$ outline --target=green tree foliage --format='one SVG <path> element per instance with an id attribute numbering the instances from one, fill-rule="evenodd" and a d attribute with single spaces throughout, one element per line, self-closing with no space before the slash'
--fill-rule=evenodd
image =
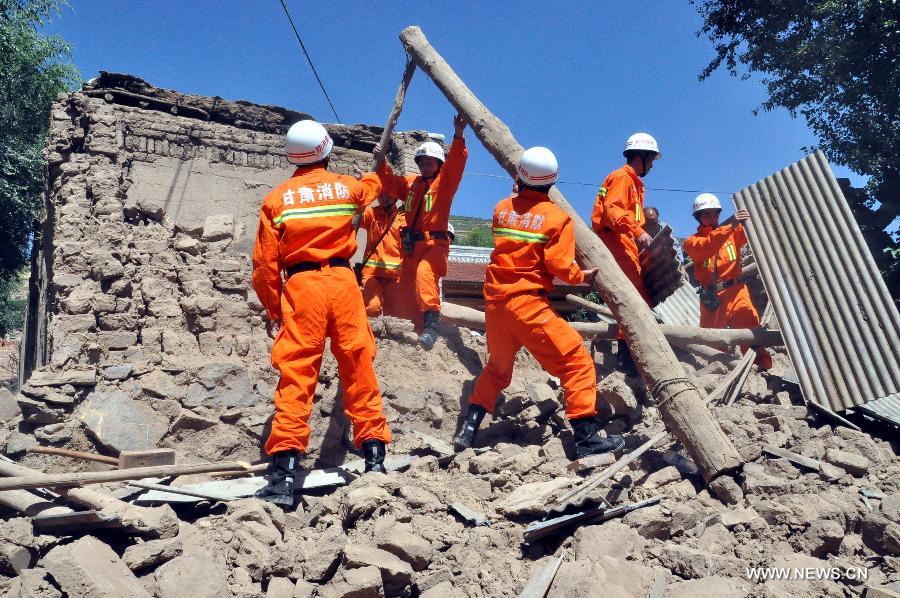
<path id="1" fill-rule="evenodd" d="M 793 115 L 801 114 L 819 139 L 819 146 L 830 160 L 869 177 L 866 192 L 847 199 L 895 299 L 900 295 L 900 261 L 897 257 L 898 241 L 883 231 L 900 215 L 900 60 L 900 3 L 895 0 L 693 0 L 705 22 L 698 35 L 706 35 L 715 45 L 716 56 L 699 76 L 702 81 L 721 67 L 745 79 L 760 73 L 770 98 L 761 105 L 765 111 L 784 106 Z"/>
<path id="2" fill-rule="evenodd" d="M 464 237 L 461 244 L 463 245 L 479 247 L 494 247 L 494 241 L 490 229 L 485 227 L 477 227 L 468 231 Z"/>
<path id="3" fill-rule="evenodd" d="M 40 217 L 44 162 L 42 151 L 46 144 L 51 104 L 57 94 L 70 88 L 76 82 L 77 72 L 71 63 L 68 45 L 58 37 L 41 35 L 37 30 L 64 6 L 60 0 L 0 0 L 0 294 L 1 322 L 8 322 L 5 311 L 16 308 L 17 302 L 8 300 L 7 294 L 15 285 L 14 278 L 28 259 L 34 219 Z M 0 336 L 6 335 L 7 330 L 0 330 Z"/>

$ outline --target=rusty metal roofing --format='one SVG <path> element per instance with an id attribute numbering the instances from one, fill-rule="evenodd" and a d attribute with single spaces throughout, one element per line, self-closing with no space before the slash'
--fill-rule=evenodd
<path id="1" fill-rule="evenodd" d="M 789 354 L 805 399 L 838 412 L 900 392 L 900 364 L 897 357 L 900 344 L 900 317 L 823 153 L 817 152 L 734 195 L 734 204 L 751 212 L 746 230 L 768 295 L 775 309 Z"/>
<path id="2" fill-rule="evenodd" d="M 650 299 L 650 306 L 654 307 L 666 299 L 686 281 L 686 276 L 682 269 L 676 253 L 670 227 L 666 224 L 661 231 L 655 236 L 648 247 L 640 252 L 639 257 L 643 281 Z"/>

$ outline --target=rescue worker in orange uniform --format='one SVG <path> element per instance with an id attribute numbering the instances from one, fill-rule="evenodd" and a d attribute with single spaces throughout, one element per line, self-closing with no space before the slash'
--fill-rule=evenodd
<path id="1" fill-rule="evenodd" d="M 652 170 L 654 161 L 661 157 L 656 140 L 647 133 L 635 133 L 627 140 L 623 154 L 626 159 L 626 164 L 608 175 L 598 192 L 592 214 L 592 227 L 613 255 L 622 270 L 649 305 L 649 296 L 643 284 L 638 251 L 651 244 L 652 236 L 643 229 L 645 221 L 643 212 L 645 189 L 642 179 Z M 618 337 L 619 341 L 618 368 L 632 375 L 637 374 L 629 348 L 620 329 Z"/>
<path id="2" fill-rule="evenodd" d="M 752 328 L 759 325 L 760 320 L 745 283 L 739 281 L 741 270 L 741 249 L 748 242 L 742 225 L 750 218 L 749 211 L 742 209 L 737 211 L 731 225 L 718 226 L 721 205 L 717 197 L 709 193 L 698 195 L 693 204 L 693 214 L 700 224 L 697 233 L 687 238 L 684 244 L 684 250 L 694 264 L 695 276 L 701 288 L 700 326 L 704 328 Z M 758 349 L 756 363 L 760 370 L 769 370 L 772 365 L 771 355 L 764 349 Z M 742 349 L 745 353 L 749 347 L 743 345 Z"/>
<path id="3" fill-rule="evenodd" d="M 414 322 L 423 324 L 423 330 L 419 338 L 420 344 L 427 349 L 432 348 L 437 339 L 437 327 L 440 317 L 440 279 L 447 274 L 450 241 L 448 228 L 451 205 L 461 180 L 468 154 L 463 133 L 466 123 L 462 114 L 454 118 L 454 137 L 446 158 L 442 147 L 434 142 L 425 142 L 416 149 L 415 159 L 420 171 L 420 176 L 400 176 L 393 173 L 385 161 L 378 172 L 384 181 L 384 194 L 403 201 L 406 215 L 406 230 L 401 234 L 409 236 L 401 243 L 404 247 L 401 287 L 416 311 Z"/>
<path id="4" fill-rule="evenodd" d="M 367 234 L 367 244 L 364 254 L 365 260 L 362 265 L 362 293 L 367 315 L 371 317 L 386 315 L 398 317 L 410 317 L 405 309 L 399 282 L 401 273 L 402 259 L 400 243 L 400 231 L 405 225 L 405 217 L 394 201 L 383 197 L 377 204 L 366 208 L 360 224 Z"/>
<path id="5" fill-rule="evenodd" d="M 310 430 L 308 422 L 326 339 L 330 338 L 344 392 L 345 412 L 353 423 L 354 443 L 364 451 L 366 471 L 384 471 L 385 444 L 391 440 L 373 364 L 376 349 L 357 282 L 349 261 L 357 247 L 352 219 L 357 211 L 380 195 L 381 183 L 372 172 L 360 180 L 326 170 L 333 142 L 323 126 L 309 119 L 294 124 L 287 133 L 286 148 L 288 161 L 298 166 L 290 178 L 273 189 L 265 198 L 261 208 L 253 259 L 252 285 L 268 316 L 267 331 L 274 339 L 271 362 L 281 375 L 274 397 L 275 413 L 264 449 L 272 458 L 269 483 L 256 496 L 282 506 L 292 506 L 299 469 L 298 460 L 309 444 Z"/>
<path id="6" fill-rule="evenodd" d="M 569 284 L 590 283 L 598 269 L 582 271 L 575 262 L 575 239 L 573 222 L 547 195 L 558 178 L 557 159 L 548 148 L 534 147 L 524 151 L 517 168 L 519 192 L 499 202 L 494 211 L 492 228 L 495 244 L 485 275 L 484 288 L 488 362 L 476 382 L 462 428 L 453 442 L 458 451 L 470 447 L 486 413 L 493 413 L 497 394 L 510 385 L 516 353 L 523 345 L 550 374 L 559 378 L 565 393 L 566 415 L 573 425 L 576 458 L 598 453 L 619 450 L 625 446 L 622 436 L 600 437 L 595 423 L 597 378 L 594 363 L 577 332 L 551 308 L 547 295 L 553 288 L 554 276 Z"/>

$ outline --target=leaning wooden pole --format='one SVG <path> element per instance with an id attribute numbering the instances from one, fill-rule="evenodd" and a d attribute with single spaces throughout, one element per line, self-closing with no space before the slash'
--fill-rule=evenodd
<path id="1" fill-rule="evenodd" d="M 667 427 L 684 445 L 694 459 L 707 482 L 724 473 L 738 469 L 742 464 L 741 457 L 709 412 L 698 390 L 685 375 L 671 348 L 666 341 L 647 306 L 618 266 L 608 250 L 555 187 L 551 191 L 551 197 L 572 219 L 575 225 L 579 262 L 586 268 L 600 268 L 594 285 L 623 328 L 639 370 L 659 403 L 660 413 Z M 400 39 L 407 52 L 421 69 L 428 75 L 456 109 L 465 116 L 476 135 L 507 172 L 514 176 L 516 163 L 524 150 L 506 125 L 490 112 L 474 95 L 428 42 L 419 27 L 411 26 L 401 32 Z"/>
<path id="2" fill-rule="evenodd" d="M 410 58 L 407 62 L 401 82 L 395 97 L 395 101 L 393 105 L 379 142 L 379 151 L 375 153 L 374 157 L 373 170 L 376 170 L 384 160 L 389 147 L 392 134 L 398 120 L 403 107 L 407 90 L 415 71 L 415 61 Z"/>

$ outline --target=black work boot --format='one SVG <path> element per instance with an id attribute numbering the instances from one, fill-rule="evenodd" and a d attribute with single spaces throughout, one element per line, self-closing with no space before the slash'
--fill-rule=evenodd
<path id="1" fill-rule="evenodd" d="M 297 475 L 299 471 L 299 461 L 300 453 L 296 449 L 273 453 L 269 469 L 269 483 L 264 487 L 255 493 L 255 497 L 271 502 L 285 508 L 293 507 L 294 499 L 294 494 L 297 484 Z"/>
<path id="2" fill-rule="evenodd" d="M 620 451 L 626 445 L 623 437 L 619 435 L 613 435 L 605 438 L 600 436 L 598 432 L 598 428 L 592 417 L 571 419 L 574 434 L 575 456 L 578 459 L 589 455 Z"/>
<path id="3" fill-rule="evenodd" d="M 474 442 L 476 433 L 481 424 L 486 412 L 483 406 L 476 405 L 470 405 L 460 432 L 454 439 L 454 448 L 460 452 L 471 447 Z"/>
<path id="4" fill-rule="evenodd" d="M 379 440 L 372 439 L 363 442 L 362 445 L 365 463 L 364 472 L 370 472 L 387 473 L 384 465 L 384 461 L 386 453 L 385 443 Z"/>
<path id="5" fill-rule="evenodd" d="M 424 329 L 422 333 L 419 337 L 419 341 L 423 348 L 430 350 L 434 345 L 437 339 L 437 325 L 439 321 L 440 313 L 439 311 L 426 311 L 424 314 Z"/>
<path id="6" fill-rule="evenodd" d="M 616 369 L 625 373 L 629 377 L 636 377 L 638 374 L 629 346 L 624 340 L 618 340 L 618 348 Z"/>

